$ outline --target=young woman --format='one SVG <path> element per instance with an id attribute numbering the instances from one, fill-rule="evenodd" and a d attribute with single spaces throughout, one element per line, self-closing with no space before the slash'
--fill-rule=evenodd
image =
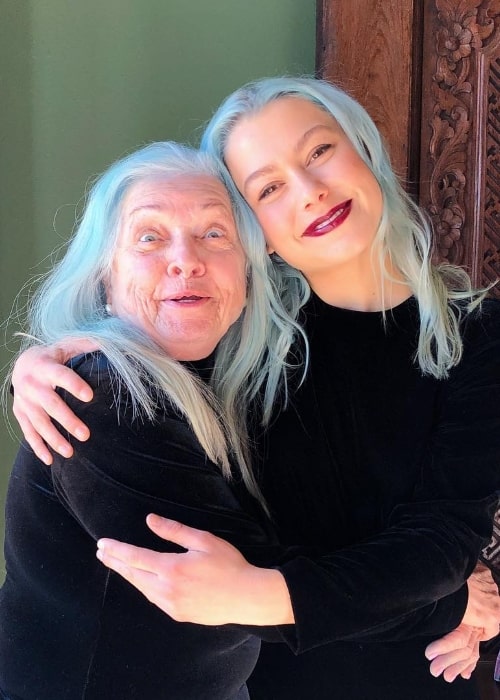
<path id="1" fill-rule="evenodd" d="M 273 267 L 284 290 L 294 267 L 301 271 L 313 291 L 301 314 L 309 340 L 309 369 L 302 384 L 300 372 L 291 376 L 292 389 L 287 409 L 276 411 L 267 430 L 259 436 L 261 486 L 282 542 L 314 548 L 314 557 L 297 557 L 279 568 L 287 584 L 286 594 L 270 586 L 267 594 L 251 595 L 252 568 L 241 563 L 232 547 L 217 538 L 174 522 L 151 521 L 155 532 L 189 550 L 179 558 L 104 540 L 98 556 L 175 618 L 200 622 L 208 590 L 212 604 L 217 590 L 224 623 L 236 622 L 233 611 L 243 607 L 256 624 L 295 623 L 281 628 L 284 644 L 269 645 L 262 654 L 251 689 L 257 698 L 369 698 L 373 699 L 476 698 L 475 685 L 459 677 L 452 685 L 430 675 L 424 653 L 429 642 L 459 625 L 467 608 L 467 580 L 490 533 L 500 482 L 498 467 L 500 456 L 500 305 L 475 292 L 462 269 L 431 263 L 431 234 L 423 217 L 404 194 L 389 164 L 378 131 L 365 111 L 341 90 L 318 80 L 277 78 L 261 81 L 238 90 L 224 102 L 208 126 L 201 146 L 221 159 L 263 228 Z M 33 395 L 16 381 L 17 414 L 36 449 L 44 454 L 36 429 L 55 447 L 60 441 L 37 410 L 29 410 Z M 63 371 L 51 369 L 49 381 L 77 392 L 83 388 Z M 83 428 L 58 405 L 51 413 L 73 431 Z M 469 607 L 463 622 L 475 624 Z"/>

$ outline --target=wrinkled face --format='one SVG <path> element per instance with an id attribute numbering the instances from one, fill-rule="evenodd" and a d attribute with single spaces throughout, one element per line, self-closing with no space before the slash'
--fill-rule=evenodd
<path id="1" fill-rule="evenodd" d="M 302 271 L 313 287 L 341 265 L 346 272 L 357 267 L 357 273 L 371 266 L 371 247 L 381 218 L 383 203 L 381 190 L 376 179 L 335 120 L 321 108 L 305 99 L 284 97 L 269 103 L 257 113 L 243 117 L 235 126 L 229 137 L 225 153 L 226 163 L 237 186 L 255 213 L 264 231 L 270 252 L 275 251 L 292 266 Z"/>
<path id="2" fill-rule="evenodd" d="M 200 175 L 145 180 L 131 187 L 124 199 L 116 251 L 106 291 L 107 301 L 112 307 L 112 314 L 126 319 L 143 330 L 167 351 L 169 355 L 178 360 L 197 360 L 209 355 L 229 328 L 242 313 L 246 297 L 245 256 L 239 240 L 227 192 L 216 178 Z"/>

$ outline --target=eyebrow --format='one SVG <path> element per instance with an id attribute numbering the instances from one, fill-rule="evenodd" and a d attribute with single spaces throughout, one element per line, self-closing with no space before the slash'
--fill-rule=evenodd
<path id="1" fill-rule="evenodd" d="M 328 129 L 334 130 L 334 128 L 325 124 L 316 124 L 307 130 L 298 140 L 293 149 L 296 152 L 300 151 L 312 135 L 317 131 Z M 271 164 L 262 167 L 250 174 L 243 183 L 243 189 L 245 192 L 249 185 L 255 180 L 272 173 L 275 167 Z"/>
<path id="2" fill-rule="evenodd" d="M 199 208 L 201 211 L 205 211 L 209 209 L 220 209 L 231 216 L 232 216 L 232 211 L 230 207 L 222 201 L 214 199 L 215 200 L 209 200 L 200 205 Z M 135 207 L 128 215 L 131 216 L 144 211 L 156 211 L 160 212 L 169 209 L 168 205 L 152 203 L 153 204 L 146 204 Z M 197 202 L 194 202 L 193 206 L 197 206 Z"/>

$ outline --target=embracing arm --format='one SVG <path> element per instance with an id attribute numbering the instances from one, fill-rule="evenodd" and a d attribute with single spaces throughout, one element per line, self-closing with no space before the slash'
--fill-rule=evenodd
<path id="1" fill-rule="evenodd" d="M 404 600 L 403 610 L 397 610 L 383 609 L 388 615 L 395 614 L 397 623 L 400 625 L 407 635 L 410 633 L 408 629 L 409 624 L 413 618 L 414 624 L 413 633 L 419 634 L 418 624 L 417 626 L 415 621 L 419 620 L 424 623 L 424 630 L 419 633 L 425 633 L 425 623 L 428 619 L 429 623 L 432 618 L 436 617 L 437 610 L 440 606 L 443 607 L 442 603 L 445 602 L 445 607 L 447 611 L 443 617 L 441 617 L 442 620 L 447 619 L 449 624 L 448 628 L 455 626 L 459 621 L 463 611 L 465 608 L 465 603 L 467 595 L 466 589 L 464 588 L 457 593 L 451 595 L 447 595 L 447 591 L 440 587 L 431 590 L 430 591 L 428 585 L 425 594 L 428 596 L 427 603 L 430 599 L 432 602 L 428 604 L 427 610 L 421 607 L 424 603 L 425 598 L 421 597 L 415 598 L 411 601 L 411 588 L 417 584 L 417 588 L 419 588 L 420 576 L 423 567 L 425 571 L 429 565 L 426 561 L 422 565 L 421 556 L 413 563 L 411 563 L 411 549 L 405 550 L 404 549 L 399 554 L 407 558 L 410 563 L 409 570 L 410 571 L 409 580 L 410 585 L 409 590 L 404 592 L 410 596 Z M 391 563 L 386 574 L 380 571 L 380 567 L 375 567 L 375 572 L 380 575 L 378 580 L 379 592 L 378 594 L 383 596 L 384 599 L 397 597 L 400 593 L 401 583 L 398 578 L 398 572 L 394 570 Z M 431 559 L 439 564 L 438 569 L 437 576 L 433 577 L 438 581 L 444 570 L 444 574 L 449 577 L 451 564 L 452 562 L 447 562 L 446 558 L 442 558 L 439 549 L 439 541 L 432 541 L 430 544 Z M 447 532 L 443 531 L 443 544 L 445 544 L 453 549 L 454 545 L 454 537 L 458 536 L 457 543 L 459 544 L 459 548 L 454 556 L 460 560 L 463 553 L 460 547 L 461 538 L 458 532 L 456 536 L 452 534 L 455 528 L 455 519 L 453 517 L 449 524 L 452 539 L 448 544 L 446 541 L 448 534 Z M 330 567 L 330 563 L 326 561 L 326 566 L 324 570 L 322 568 L 322 562 L 319 562 L 319 566 L 317 570 L 319 584 L 319 588 L 321 591 L 321 582 L 325 580 L 325 574 L 328 578 L 328 571 Z M 387 623 L 382 621 L 378 630 L 376 625 L 368 629 L 369 625 L 365 627 L 368 634 L 376 636 L 384 633 L 384 625 Z M 466 572 L 466 567 L 464 566 L 462 560 L 462 571 L 457 575 L 451 588 L 458 589 Z M 310 571 L 310 567 L 315 567 L 316 563 L 310 560 L 304 559 L 302 561 L 305 568 L 307 579 L 307 571 Z M 324 610 L 320 601 L 314 603 L 315 607 L 321 610 L 320 617 L 324 619 L 324 613 L 328 612 L 328 606 Z M 468 532 L 472 539 L 468 542 L 474 542 L 474 547 L 477 547 L 477 543 L 479 540 L 477 533 Z M 422 521 L 423 528 L 421 533 L 424 537 L 424 541 L 428 537 L 429 533 L 426 534 L 426 528 L 428 524 Z M 478 465 L 481 467 L 482 453 L 480 453 L 474 461 L 473 466 Z M 15 385 L 16 395 L 23 392 L 25 388 L 22 384 L 19 388 Z M 411 529 L 415 524 L 410 516 L 410 518 L 407 522 L 411 535 Z M 482 527 L 484 527 L 484 506 L 479 506 L 480 510 L 482 510 Z M 464 402 L 463 399 L 460 403 L 461 410 L 467 412 L 467 406 L 464 406 Z M 441 602 L 437 603 L 434 602 L 440 594 L 445 595 Z M 364 575 L 363 579 L 360 583 L 360 590 L 363 590 L 363 585 L 368 576 Z M 467 554 L 469 558 L 468 565 L 468 570 L 472 569 L 472 558 Z M 492 391 L 498 391 L 498 382 L 490 387 Z M 311 641 L 314 646 L 319 642 L 311 635 Z M 475 403 L 481 407 L 482 403 L 480 395 Z M 341 556 L 339 562 L 341 570 L 344 563 Z M 48 374 L 45 370 L 41 372 L 41 376 L 48 376 Z M 130 541 L 130 537 L 124 535 L 123 540 Z M 314 574 L 310 583 L 316 587 L 316 583 L 314 583 Z M 460 532 L 460 519 L 456 523 L 458 529 Z M 298 587 L 301 588 L 301 576 L 299 576 Z M 314 625 L 311 625 L 311 634 L 314 635 Z M 404 569 L 405 566 L 402 560 L 400 563 L 398 559 L 398 565 L 402 565 Z M 440 632 L 436 630 L 436 635 L 443 632 L 443 628 L 442 626 Z M 432 584 L 432 576 L 430 576 L 428 584 Z M 473 433 L 472 437 L 474 441 L 478 439 Z M 335 619 L 332 624 L 334 629 L 336 628 Z M 370 610 L 365 610 L 366 614 L 370 615 Z M 417 572 L 417 578 L 414 577 L 415 569 Z M 354 569 L 358 568 L 354 560 Z M 444 512 L 444 518 L 446 522 L 447 516 Z M 469 470 L 469 478 L 473 470 Z M 372 577 L 373 570 L 368 574 Z M 387 595 L 383 591 L 385 586 Z M 355 629 L 350 632 L 356 634 Z M 496 449 L 493 444 L 492 451 Z M 484 429 L 488 432 L 488 426 Z M 156 510 L 153 506 L 150 510 Z M 396 529 L 396 541 L 397 539 L 397 527 Z M 360 633 L 360 629 L 358 626 L 358 634 Z M 304 644 L 307 645 L 307 641 L 304 640 Z M 487 445 L 487 441 L 482 444 Z M 361 552 L 361 556 L 363 559 L 363 553 Z M 376 588 L 378 586 L 372 586 L 372 588 Z M 460 452 L 460 446 L 457 451 Z M 298 594 L 300 598 L 300 589 Z M 293 561 L 291 565 L 293 569 Z M 305 634 L 305 638 L 309 635 Z M 40 363 L 43 367 L 43 362 Z M 420 593 L 417 590 L 417 595 Z M 376 556 L 375 561 L 378 560 Z M 394 591 L 396 587 L 398 590 Z M 405 621 L 405 614 L 407 618 Z M 391 562 L 390 558 L 388 561 Z M 305 616 L 307 617 L 307 612 Z"/>
<path id="2" fill-rule="evenodd" d="M 116 384 L 109 372 L 105 358 L 99 353 L 76 359 L 75 363 L 81 376 L 92 382 L 95 397 L 91 403 L 80 404 L 71 397 L 65 397 L 89 427 L 94 438 L 84 443 L 74 443 L 74 455 L 68 460 L 55 455 L 51 473 L 55 492 L 61 502 L 92 538 L 107 537 L 128 539 L 136 545 L 152 548 L 160 546 L 177 556 L 181 549 L 176 545 L 162 543 L 146 526 L 145 517 L 152 509 L 166 517 L 183 520 L 193 527 L 212 531 L 215 535 L 224 537 L 242 552 L 238 557 L 260 564 L 278 557 L 279 547 L 271 529 L 257 518 L 244 511 L 237 497 L 217 467 L 208 460 L 185 420 L 167 406 L 157 422 L 132 418 L 132 410 L 127 396 L 116 397 L 113 388 Z"/>
<path id="3" fill-rule="evenodd" d="M 491 530 L 491 520 L 496 498 L 492 493 L 499 488 L 500 432 L 497 406 L 500 389 L 500 343 L 498 337 L 485 337 L 480 344 L 468 349 L 466 361 L 448 384 L 444 394 L 434 443 L 426 456 L 422 481 L 415 493 L 415 500 L 395 508 L 385 530 L 371 540 L 315 560 L 304 556 L 279 566 L 288 584 L 297 624 L 293 630 L 283 631 L 293 649 L 299 651 L 336 639 L 395 639 L 418 634 L 439 634 L 458 625 L 466 608 L 467 588 L 462 584 L 475 565 L 479 552 Z M 491 624 L 474 610 L 474 595 L 470 595 L 465 618 L 467 624 L 488 628 L 483 638 L 495 633 L 498 623 L 498 598 L 490 580 L 488 597 L 492 598 Z M 456 640 L 470 651 L 478 642 L 477 630 L 465 630 L 465 626 L 447 640 L 438 654 L 445 653 L 451 641 Z M 134 557 L 131 553 L 121 573 L 127 577 L 135 577 Z M 441 615 L 439 626 L 434 621 L 436 613 L 445 601 L 450 601 L 447 622 Z M 115 544 L 104 542 L 103 556 L 116 555 Z M 161 569 L 165 560 L 159 556 L 146 563 L 153 568 Z M 429 650 L 434 672 L 440 673 L 436 659 L 436 646 Z M 157 589 L 159 604 L 163 606 L 161 590 Z M 148 585 L 137 578 L 135 585 Z M 120 553 L 121 563 L 127 558 Z M 168 527 L 163 534 L 168 538 Z"/>

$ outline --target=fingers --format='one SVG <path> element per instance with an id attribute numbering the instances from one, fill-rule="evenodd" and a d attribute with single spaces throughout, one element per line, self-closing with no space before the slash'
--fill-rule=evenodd
<path id="1" fill-rule="evenodd" d="M 23 353 L 16 364 L 12 377 L 14 392 L 13 412 L 27 441 L 37 456 L 46 464 L 52 464 L 52 456 L 49 447 L 66 458 L 71 456 L 73 452 L 72 447 L 51 420 L 56 421 L 75 438 L 85 441 L 89 436 L 89 430 L 85 425 L 70 409 L 56 392 L 54 387 L 58 386 L 86 402 L 92 398 L 92 389 L 71 369 L 62 365 L 44 348 L 36 347 Z"/>
<path id="2" fill-rule="evenodd" d="M 56 452 L 67 458 L 73 454 L 73 449 L 69 442 L 65 439 L 51 419 L 55 420 L 79 440 L 87 440 L 90 434 L 88 429 L 82 421 L 76 417 L 60 396 L 50 389 L 38 385 L 33 388 L 37 393 L 36 401 L 29 400 L 22 397 L 16 397 L 13 407 L 13 412 L 27 441 L 40 459 L 46 464 L 51 464 L 52 456 L 47 448 L 48 445 Z"/>
<path id="3" fill-rule="evenodd" d="M 431 675 L 437 677 L 442 674 L 444 679 L 448 682 L 451 682 L 466 669 L 470 667 L 474 668 L 479 658 L 479 641 L 470 647 L 455 650 L 447 654 L 440 656 L 433 660 L 430 666 Z"/>
<path id="4" fill-rule="evenodd" d="M 479 642 L 484 631 L 479 628 L 474 628 L 463 624 L 444 637 L 428 646 L 425 653 L 426 657 L 431 660 L 430 669 L 431 674 L 436 677 L 442 675 L 447 682 L 453 682 L 459 675 L 466 679 L 470 678 L 479 658 Z"/>
<path id="5" fill-rule="evenodd" d="M 478 660 L 477 658 L 475 661 L 468 665 L 466 665 L 464 669 L 460 672 L 460 676 L 466 680 L 468 680 L 471 678 L 472 674 L 476 667 Z"/>
<path id="6" fill-rule="evenodd" d="M 155 534 L 164 539 L 179 545 L 187 550 L 207 551 L 212 543 L 212 545 L 221 540 L 210 533 L 190 527 L 176 521 L 170 520 L 154 514 L 149 514 L 146 520 L 148 526 Z"/>
<path id="7" fill-rule="evenodd" d="M 162 590 L 162 584 L 159 583 L 157 574 L 153 571 L 149 571 L 138 566 L 129 564 L 125 560 L 116 557 L 104 549 L 98 549 L 96 555 L 99 560 L 106 566 L 122 577 L 144 595 L 147 599 L 161 607 L 158 592 Z"/>
<path id="8" fill-rule="evenodd" d="M 124 575 L 121 570 L 133 567 L 147 572 L 153 572 L 157 573 L 162 563 L 162 558 L 164 555 L 152 550 L 146 549 L 108 538 L 102 538 L 97 543 L 98 550 L 96 556 L 107 566 Z M 119 572 L 117 567 L 121 567 Z"/>
<path id="9" fill-rule="evenodd" d="M 461 624 L 460 626 L 440 639 L 436 640 L 427 646 L 425 653 L 426 658 L 431 661 L 438 656 L 447 654 L 457 649 L 465 648 L 475 637 L 476 633 L 473 628 L 467 625 Z"/>
<path id="10" fill-rule="evenodd" d="M 54 348 L 59 354 L 59 358 L 62 363 L 64 363 L 76 356 L 85 353 L 90 353 L 100 349 L 100 345 L 93 340 L 81 337 L 73 338 L 72 337 L 59 341 Z"/>
<path id="11" fill-rule="evenodd" d="M 18 421 L 24 436 L 26 440 L 35 454 L 42 462 L 48 466 L 52 465 L 53 459 L 52 454 L 47 447 L 39 433 L 34 429 L 30 421 L 22 415 L 15 415 Z"/>

